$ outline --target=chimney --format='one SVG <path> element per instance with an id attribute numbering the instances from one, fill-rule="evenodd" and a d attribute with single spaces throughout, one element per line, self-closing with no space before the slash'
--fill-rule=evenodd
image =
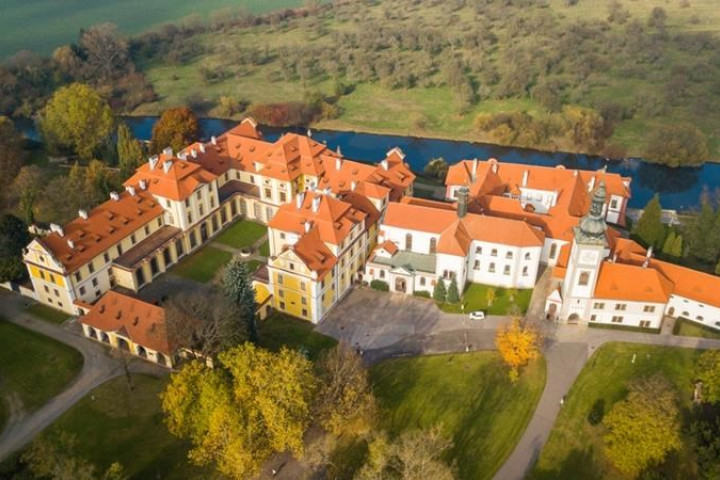
<path id="1" fill-rule="evenodd" d="M 191 155 L 193 158 L 197 158 L 197 151 L 195 149 L 191 149 Z"/>
<path id="2" fill-rule="evenodd" d="M 86 220 L 88 219 L 88 214 L 87 210 L 83 209 L 79 209 L 81 210 L 78 210 L 78 216 L 83 219 Z"/>
<path id="3" fill-rule="evenodd" d="M 204 144 L 202 143 L 201 142 L 199 146 L 200 152 L 204 154 L 206 152 L 206 148 Z"/>
<path id="4" fill-rule="evenodd" d="M 312 209 L 313 213 L 317 213 L 319 209 L 321 198 L 322 197 L 316 194 L 312 200 Z"/>
<path id="5" fill-rule="evenodd" d="M 384 170 L 388 170 L 388 161 L 389 160 L 385 159 L 383 161 L 382 159 L 381 165 Z"/>
<path id="6" fill-rule="evenodd" d="M 74 250 L 75 246 L 74 241 L 70 239 L 67 239 L 67 243 L 69 248 L 72 250 Z"/>
<path id="7" fill-rule="evenodd" d="M 149 158 L 149 166 L 150 170 L 154 170 L 159 160 L 159 156 L 158 155 L 154 155 Z"/>
<path id="8" fill-rule="evenodd" d="M 306 136 L 310 138 L 312 137 L 312 133 L 311 129 L 308 129 L 306 135 Z"/>
<path id="9" fill-rule="evenodd" d="M 114 192 L 110 192 L 110 198 L 115 201 L 119 201 L 120 198 L 118 193 L 113 191 Z"/>
<path id="10" fill-rule="evenodd" d="M 342 156 L 341 148 L 338 144 L 337 150 L 337 154 L 341 156 Z"/>
<path id="11" fill-rule="evenodd" d="M 303 205 L 305 195 L 304 192 L 303 192 L 296 194 L 296 206 L 298 210 L 302 208 L 302 203 Z"/>
<path id="12" fill-rule="evenodd" d="M 126 190 L 131 196 L 135 196 L 136 195 L 136 191 L 134 187 L 132 186 L 128 186 L 127 185 Z"/>
<path id="13" fill-rule="evenodd" d="M 354 179 L 351 183 L 351 191 L 355 191 L 357 187 L 357 183 Z"/>
<path id="14" fill-rule="evenodd" d="M 167 156 L 173 156 L 173 151 L 172 147 L 167 147 L 165 148 L 164 148 L 162 153 Z"/>
<path id="15" fill-rule="evenodd" d="M 577 177 L 579 172 L 578 171 L 576 168 L 573 172 L 573 176 L 576 177 Z"/>
<path id="16" fill-rule="evenodd" d="M 139 181 L 139 186 L 141 190 L 146 190 L 147 188 L 147 181 L 143 179 Z"/>
<path id="17" fill-rule="evenodd" d="M 186 152 L 182 152 L 177 155 L 177 159 L 178 158 L 181 160 L 186 161 L 187 159 L 187 154 Z"/>
<path id="18" fill-rule="evenodd" d="M 465 217 L 467 213 L 469 189 L 465 186 L 458 188 L 457 193 L 458 202 L 457 213 L 458 217 L 461 218 Z"/>
<path id="19" fill-rule="evenodd" d="M 312 222 L 308 220 L 306 222 L 305 220 L 304 227 L 305 233 L 307 233 L 311 230 L 312 226 Z"/>
<path id="20" fill-rule="evenodd" d="M 342 166 L 342 160 L 341 158 L 337 158 L 336 161 L 336 170 L 340 170 Z"/>
<path id="21" fill-rule="evenodd" d="M 649 260 L 653 255 L 653 246 L 651 245 L 648 249 L 646 253 L 646 258 Z"/>
<path id="22" fill-rule="evenodd" d="M 525 187 L 526 187 L 528 182 L 529 176 L 529 170 L 526 169 L 523 174 L 522 182 L 522 186 Z"/>
<path id="23" fill-rule="evenodd" d="M 477 158 L 476 157 L 473 161 L 472 173 L 473 179 L 477 174 L 478 164 L 479 162 Z"/>
<path id="24" fill-rule="evenodd" d="M 217 138 L 215 136 L 211 136 L 211 142 L 213 145 L 217 145 Z"/>
<path id="25" fill-rule="evenodd" d="M 52 223 L 51 222 L 50 227 L 51 232 L 54 232 L 58 234 L 58 235 L 62 237 L 64 236 L 64 232 L 63 227 L 57 224 Z"/>
<path id="26" fill-rule="evenodd" d="M 173 164 L 172 161 L 168 160 L 163 163 L 163 169 L 165 174 L 167 174 L 170 170 L 171 169 Z"/>
<path id="27" fill-rule="evenodd" d="M 618 262 L 617 261 L 617 254 L 616 252 L 613 256 L 612 261 L 614 263 Z"/>
<path id="28" fill-rule="evenodd" d="M 588 191 L 591 192 L 594 190 L 596 179 L 594 175 L 590 180 L 588 186 Z"/>
<path id="29" fill-rule="evenodd" d="M 492 158 L 487 161 L 492 165 L 492 172 L 497 175 L 498 169 L 497 159 L 493 158 Z"/>

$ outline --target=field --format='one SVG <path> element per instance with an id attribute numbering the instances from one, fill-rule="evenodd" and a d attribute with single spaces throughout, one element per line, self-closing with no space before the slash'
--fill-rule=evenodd
<path id="1" fill-rule="evenodd" d="M 446 460 L 456 462 L 459 480 L 477 480 L 490 479 L 511 452 L 530 419 L 545 384 L 545 365 L 543 359 L 530 366 L 515 385 L 511 384 L 497 354 L 489 352 L 478 352 L 469 354 L 430 356 L 385 361 L 371 369 L 371 379 L 375 393 L 380 402 L 382 423 L 392 435 L 411 430 L 441 426 L 442 431 L 453 441 L 454 446 Z"/>
<path id="2" fill-rule="evenodd" d="M 214 240 L 220 243 L 236 248 L 245 248 L 251 246 L 267 233 L 267 228 L 262 224 L 246 220 L 242 220 L 237 222 L 222 233 Z"/>
<path id="3" fill-rule="evenodd" d="M 116 24 L 127 34 L 136 34 L 162 24 L 176 21 L 192 15 L 198 15 L 202 18 L 208 18 L 212 12 L 229 7 L 244 8 L 253 13 L 261 13 L 276 9 L 301 6 L 301 0 L 206 0 L 200 3 L 184 0 L 153 0 L 149 1 L 135 0 L 125 0 L 121 2 L 110 0 L 95 0 L 91 3 L 81 0 L 64 0 L 60 2 L 49 0 L 41 0 L 30 2 L 19 0 L 3 0 L 2 5 L 2 16 L 0 16 L 0 58 L 8 57 L 20 50 L 30 50 L 49 55 L 55 47 L 76 41 L 80 30 L 99 23 L 111 21 Z"/>
<path id="4" fill-rule="evenodd" d="M 170 270 L 173 274 L 202 283 L 208 283 L 214 278 L 218 271 L 232 259 L 232 253 L 210 246 L 204 246 L 200 250 L 181 260 L 177 266 Z"/>
<path id="5" fill-rule="evenodd" d="M 543 449 L 530 480 L 568 479 L 609 480 L 628 480 L 610 464 L 602 452 L 602 425 L 593 426 L 586 420 L 595 403 L 602 402 L 607 413 L 614 404 L 625 397 L 627 382 L 661 372 L 676 389 L 683 414 L 687 414 L 691 406 L 693 364 L 700 352 L 688 349 L 620 344 L 608 344 L 595 353 L 583 370 L 567 396 L 567 400 L 557 419 L 548 442 Z M 694 453 L 686 440 L 684 449 L 668 458 L 662 468 L 667 478 L 697 479 Z M 637 354 L 635 364 L 630 360 Z"/>
<path id="6" fill-rule="evenodd" d="M 70 316 L 64 312 L 39 303 L 37 303 L 26 308 L 26 311 L 34 316 L 50 323 L 61 324 L 65 322 Z"/>
<path id="7" fill-rule="evenodd" d="M 714 56 L 715 44 L 709 46 L 700 35 L 720 33 L 720 11 L 713 0 L 692 1 L 684 8 L 681 1 L 645 0 L 620 2 L 630 16 L 623 22 L 607 23 L 610 0 L 583 0 L 570 8 L 564 0 L 551 0 L 548 8 L 536 6 L 491 15 L 459 2 L 457 8 L 446 2 L 401 2 L 390 7 L 388 1 L 366 4 L 360 12 L 354 3 L 342 5 L 318 17 L 299 18 L 277 24 L 201 34 L 186 40 L 202 47 L 205 53 L 174 64 L 162 58 L 136 59 L 159 95 L 159 101 L 138 107 L 136 114 L 154 113 L 198 95 L 212 107 L 221 95 L 252 103 L 301 101 L 309 91 L 334 96 L 335 75 L 352 88 L 337 100 L 340 117 L 318 121 L 317 127 L 519 144 L 519 140 L 502 141 L 472 127 L 478 113 L 525 112 L 542 118 L 547 108 L 533 88 L 544 81 L 553 87 L 562 104 L 598 108 L 612 103 L 624 110 L 609 142 L 624 147 L 631 156 L 643 154 L 649 131 L 660 125 L 673 125 L 687 120 L 695 124 L 710 138 L 711 156 L 718 160 L 720 115 L 714 106 L 720 100 L 711 86 L 711 76 L 686 72 L 713 71 L 705 66 Z M 440 53 L 430 53 L 421 38 L 417 48 L 396 45 L 403 40 L 379 40 L 365 51 L 363 43 L 373 43 L 362 35 L 368 24 L 375 30 L 397 32 L 398 37 L 420 30 L 433 34 L 448 33 L 448 24 L 456 35 Z M 474 87 L 478 101 L 465 107 L 457 88 L 448 85 L 446 58 L 464 59 L 467 79 Z M 663 38 L 655 59 L 646 58 L 652 47 L 631 52 L 620 51 L 618 45 L 627 45 L 631 22 L 649 44 Z M 667 12 L 666 36 L 658 35 L 647 24 L 652 8 L 660 6 Z M 530 69 L 516 75 L 532 79 L 516 90 L 504 92 L 517 78 L 511 68 L 520 58 Z M 495 41 L 468 46 L 464 43 L 476 28 L 493 33 Z M 587 150 L 563 137 L 553 139 L 549 147 L 573 152 Z M 696 48 L 677 41 L 676 34 L 693 35 Z M 656 109 L 650 108 L 645 98 L 662 99 L 674 97 Z M 337 42 L 345 35 L 357 35 L 359 39 L 346 45 Z M 206 71 L 225 72 L 211 80 L 204 76 Z M 212 116 L 222 115 L 221 110 L 211 107 L 205 113 Z M 520 30 L 527 35 L 523 42 L 515 42 Z M 568 38 L 569 30 L 583 36 L 576 39 Z M 261 60 L 245 60 L 260 51 Z M 309 59 L 303 61 L 302 50 Z"/>

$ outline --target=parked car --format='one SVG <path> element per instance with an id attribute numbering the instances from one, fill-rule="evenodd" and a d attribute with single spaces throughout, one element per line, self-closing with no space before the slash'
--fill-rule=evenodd
<path id="1" fill-rule="evenodd" d="M 469 313 L 469 319 L 472 320 L 484 320 L 485 318 L 485 312 L 483 311 L 474 311 Z"/>

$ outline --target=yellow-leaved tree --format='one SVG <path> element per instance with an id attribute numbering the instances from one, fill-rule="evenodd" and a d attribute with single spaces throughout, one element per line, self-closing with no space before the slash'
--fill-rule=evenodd
<path id="1" fill-rule="evenodd" d="M 283 348 L 279 353 L 274 353 L 247 343 L 220 353 L 218 368 L 210 369 L 199 362 L 191 362 L 173 377 L 162 397 L 162 405 L 170 432 L 179 437 L 189 439 L 193 446 L 190 453 L 191 460 L 198 465 L 213 465 L 224 475 L 237 480 L 253 477 L 271 454 L 288 450 L 298 457 L 303 455 L 303 437 L 310 422 L 310 407 L 316 388 L 316 382 L 310 361 L 297 352 Z"/>
<path id="2" fill-rule="evenodd" d="M 504 362 L 510 367 L 510 379 L 514 382 L 518 380 L 520 368 L 526 365 L 532 360 L 539 356 L 539 336 L 533 328 L 524 324 L 519 317 L 514 317 L 508 326 L 499 328 L 495 340 L 496 345 Z"/>

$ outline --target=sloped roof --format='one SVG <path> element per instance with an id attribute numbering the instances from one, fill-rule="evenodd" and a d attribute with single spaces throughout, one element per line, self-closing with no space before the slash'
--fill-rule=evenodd
<path id="1" fill-rule="evenodd" d="M 602 299 L 623 300 L 641 302 L 667 303 L 673 290 L 673 284 L 658 271 L 652 268 L 646 268 L 630 265 L 605 261 L 601 265 L 595 290 L 594 298 Z"/>
<path id="2" fill-rule="evenodd" d="M 144 183 L 148 192 L 158 196 L 176 201 L 183 201 L 193 194 L 196 189 L 203 185 L 210 183 L 217 178 L 217 175 L 207 170 L 200 165 L 187 160 L 182 160 L 171 155 L 161 154 L 158 158 L 157 162 L 149 161 L 139 167 L 133 175 L 124 182 L 125 187 L 130 186 L 142 191 L 141 185 Z"/>

